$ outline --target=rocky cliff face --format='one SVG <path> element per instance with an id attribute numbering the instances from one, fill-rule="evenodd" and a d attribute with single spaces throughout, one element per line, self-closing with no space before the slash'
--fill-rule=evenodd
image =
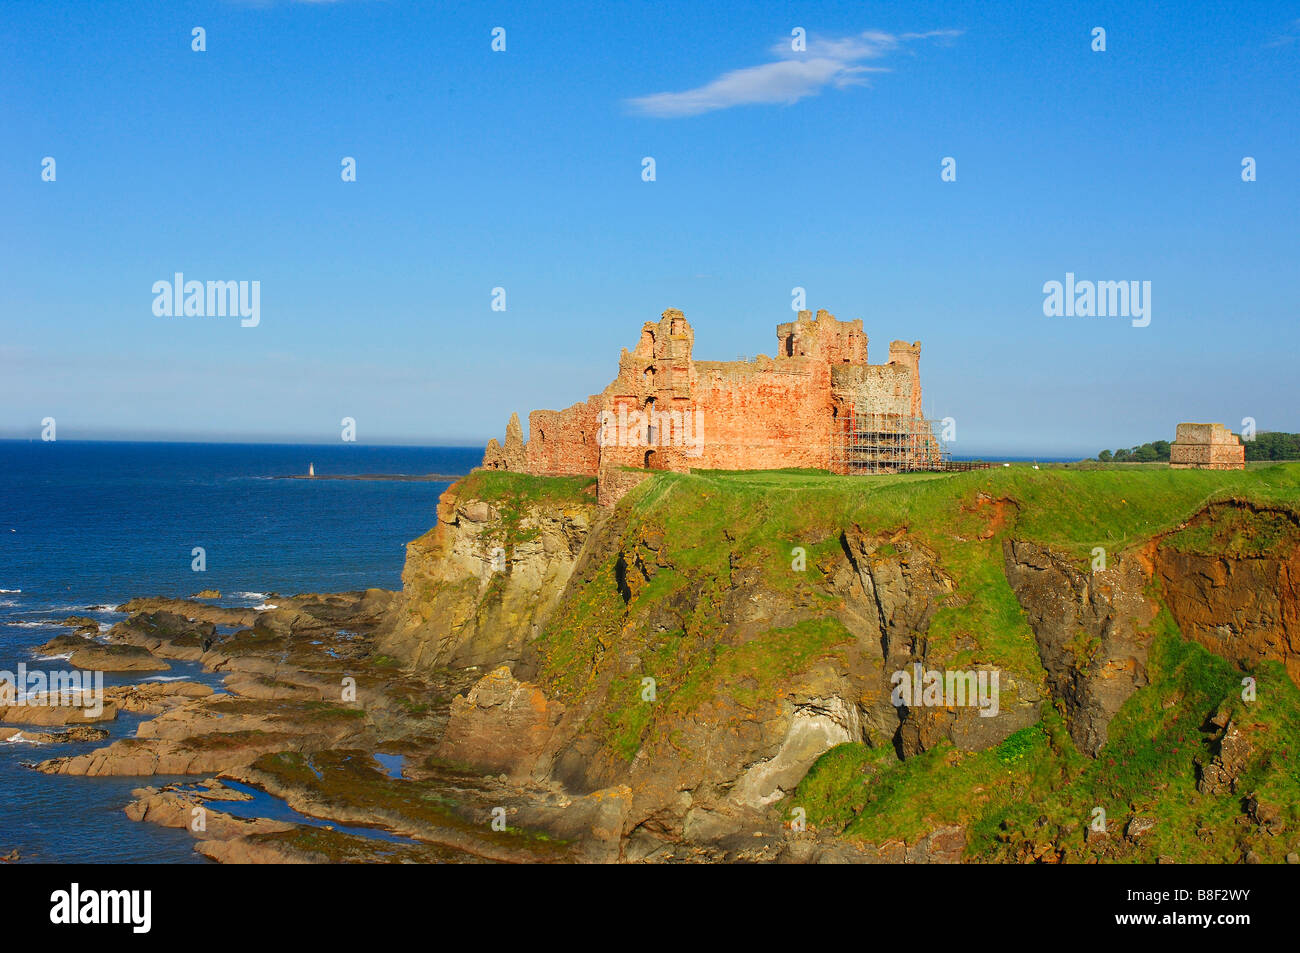
<path id="1" fill-rule="evenodd" d="M 492 669 L 471 691 L 454 700 L 437 757 L 536 785 L 557 785 L 569 796 L 610 799 L 618 805 L 618 833 L 656 851 L 658 841 L 725 839 L 760 822 L 772 805 L 791 794 L 818 757 L 845 742 L 884 746 L 907 758 L 946 740 L 966 751 L 987 748 L 1039 719 L 1040 693 L 1034 673 L 1005 673 L 997 717 L 982 717 L 974 706 L 894 705 L 891 676 L 914 665 L 943 667 L 943 654 L 932 650 L 926 633 L 937 610 L 961 595 L 934 552 L 902 530 L 872 533 L 854 524 L 831 534 L 812 557 L 812 569 L 793 573 L 782 556 L 755 552 L 727 529 L 710 561 L 672 536 L 671 511 L 536 503 L 509 508 L 502 499 L 479 499 L 454 486 L 440 502 L 438 528 L 410 545 L 402 597 L 382 631 L 380 648 L 416 668 L 479 666 Z"/>
<path id="2" fill-rule="evenodd" d="M 1124 702 L 1147 682 L 1146 667 L 1148 634 L 1144 632 L 1156 615 L 1156 607 L 1143 593 L 1148 578 L 1137 556 L 1116 554 L 1106 569 L 1085 573 L 1069 558 L 1031 541 L 1007 539 L 1003 545 L 1005 573 L 1030 622 L 1053 697 L 1064 702 L 1070 733 L 1079 749 L 1095 756 L 1107 740 L 1107 725 Z"/>
<path id="3" fill-rule="evenodd" d="M 1213 652 L 1246 667 L 1268 658 L 1283 663 L 1292 681 L 1300 685 L 1300 515 L 1290 507 L 1260 505 L 1236 499 L 1202 509 L 1183 529 L 1162 539 L 1155 551 L 1154 569 L 1166 601 L 1182 632 Z"/>
<path id="4" fill-rule="evenodd" d="M 1126 553 L 1116 554 L 1104 570 L 1084 573 L 1073 559 L 1034 542 L 1008 539 L 1004 543 L 1005 573 L 1031 623 L 1053 695 L 1065 703 L 1070 732 L 1080 749 L 1095 755 L 1107 741 L 1106 726 L 1124 702 L 1147 682 L 1146 665 L 1150 625 L 1161 602 L 1168 607 L 1181 632 L 1216 654 L 1247 668 L 1267 659 L 1282 662 L 1293 681 L 1300 685 L 1300 516 L 1291 508 L 1231 499 L 1202 508 L 1180 527 Z"/>
<path id="5" fill-rule="evenodd" d="M 550 632 L 531 647 L 522 669 L 537 671 L 542 684 L 513 691 L 517 762 L 508 769 L 589 797 L 626 790 L 623 834 L 670 838 L 724 836 L 793 789 L 815 759 L 835 744 L 867 738 L 867 720 L 891 731 L 880 704 L 879 638 L 857 641 L 842 625 L 813 630 L 809 606 L 794 604 L 765 585 L 760 572 L 737 552 L 728 553 L 723 576 L 693 572 L 673 553 L 660 524 L 637 521 L 621 510 L 593 531 L 557 607 Z M 475 714 L 449 729 L 449 735 L 480 733 L 489 716 Z M 523 740 L 538 737 L 555 709 L 564 711 L 542 749 Z"/>
<path id="6" fill-rule="evenodd" d="M 936 555 L 925 546 L 901 533 L 869 535 L 856 525 L 843 532 L 841 539 L 846 561 L 834 578 L 835 587 L 845 595 L 847 616 L 862 626 L 869 639 L 880 642 L 882 654 L 880 702 L 866 714 L 870 724 L 887 730 L 900 754 L 905 757 L 923 752 L 945 738 L 962 750 L 979 750 L 995 744 L 1038 719 L 1039 694 L 1030 675 L 999 671 L 999 716 L 983 718 L 973 706 L 894 706 L 890 698 L 894 673 L 909 673 L 918 665 L 923 672 L 943 667 L 944 659 L 931 653 L 928 631 L 935 613 L 944 605 L 960 605 L 962 599 L 952 578 L 940 568 Z M 989 668 L 977 661 L 973 669 Z"/>
<path id="7" fill-rule="evenodd" d="M 556 505 L 466 496 L 458 483 L 440 497 L 436 527 L 408 545 L 401 597 L 381 628 L 379 649 L 418 668 L 518 665 L 526 642 L 536 636 L 564 590 L 593 524 L 604 515 L 594 502 Z"/>
<path id="8" fill-rule="evenodd" d="M 453 699 L 434 759 L 517 784 L 520 816 L 559 836 L 574 836 L 591 859 L 670 859 L 685 846 L 732 859 L 957 859 L 967 841 L 963 828 L 938 821 L 919 835 L 854 844 L 793 845 L 778 819 L 812 766 L 838 745 L 870 750 L 899 765 L 943 747 L 947 759 L 996 749 L 1013 765 L 1027 734 L 1058 706 L 1074 747 L 1097 758 L 1124 703 L 1148 685 L 1153 622 L 1163 601 L 1186 634 L 1241 665 L 1272 657 L 1295 668 L 1300 529 L 1291 510 L 1211 506 L 1165 536 L 1133 537 L 1096 570 L 1074 552 L 1023 537 L 1016 503 L 980 490 L 954 495 L 940 530 L 920 531 L 905 518 L 875 515 L 872 528 L 843 517 L 787 517 L 716 496 L 706 481 L 679 482 L 670 474 L 648 482 L 612 511 L 588 497 L 527 492 L 529 477 L 503 474 L 519 492 L 489 492 L 467 480 L 443 495 L 437 528 L 410 545 L 402 593 L 379 629 L 379 649 L 416 670 L 476 669 L 474 687 Z M 995 717 L 952 700 L 897 704 L 890 694 L 896 674 L 914 669 L 998 673 L 1001 695 Z"/>

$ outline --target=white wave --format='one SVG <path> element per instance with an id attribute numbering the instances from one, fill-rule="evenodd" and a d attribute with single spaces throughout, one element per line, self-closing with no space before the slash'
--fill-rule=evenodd
<path id="1" fill-rule="evenodd" d="M 50 613 L 89 614 L 126 615 L 124 613 L 119 613 L 117 605 L 55 605 L 38 611 Z"/>
<path id="2" fill-rule="evenodd" d="M 9 608 L 16 607 L 20 604 L 16 600 L 0 599 L 0 608 Z"/>
<path id="3" fill-rule="evenodd" d="M 65 660 L 70 659 L 72 652 L 49 655 L 40 655 L 36 656 L 36 661 L 46 661 Z"/>
<path id="4" fill-rule="evenodd" d="M 5 739 L 5 742 L 17 744 L 39 744 L 40 742 L 33 739 L 28 739 L 23 736 L 22 732 L 19 732 Z"/>
<path id="5" fill-rule="evenodd" d="M 190 676 L 179 675 L 181 676 L 169 676 L 155 675 L 143 679 L 143 681 L 157 681 L 161 682 L 176 681 L 181 681 L 188 680 Z"/>
<path id="6" fill-rule="evenodd" d="M 53 621 L 34 621 L 0 622 L 0 625 L 22 628 L 70 628 Z"/>
<path id="7" fill-rule="evenodd" d="M 239 598 L 249 599 L 261 601 L 266 599 L 270 593 L 260 592 L 241 591 L 243 592 L 234 592 L 232 595 Z"/>
<path id="8" fill-rule="evenodd" d="M 20 589 L 16 589 L 0 588 L 0 594 L 18 594 L 23 591 Z"/>
<path id="9" fill-rule="evenodd" d="M 267 603 L 262 603 L 253 607 L 252 608 L 256 611 L 264 611 L 277 609 L 278 605 Z"/>

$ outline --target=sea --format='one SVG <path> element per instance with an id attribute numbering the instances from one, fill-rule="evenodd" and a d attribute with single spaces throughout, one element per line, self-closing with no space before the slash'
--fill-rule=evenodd
<path id="1" fill-rule="evenodd" d="M 60 669 L 62 659 L 40 658 L 34 647 L 72 629 L 57 624 L 70 615 L 92 617 L 104 631 L 124 617 L 113 608 L 136 596 L 188 597 L 206 588 L 221 591 L 221 605 L 272 605 L 277 595 L 399 587 L 406 544 L 435 525 L 437 500 L 450 481 L 286 479 L 314 468 L 316 475 L 464 474 L 481 460 L 483 448 L 379 446 L 93 442 L 59 441 L 0 441 L 0 672 Z M 122 810 L 136 787 L 166 783 L 174 778 L 86 778 L 43 775 L 26 766 L 44 758 L 79 754 L 133 733 L 142 716 L 120 713 L 116 721 L 103 723 L 111 738 L 99 743 L 44 745 L 7 741 L 16 728 L 0 724 L 0 858 L 16 848 L 24 862 L 202 862 L 188 833 L 128 820 Z M 164 677 L 187 676 L 219 688 L 222 676 L 203 672 L 197 663 L 174 662 Z M 107 673 L 105 686 L 141 681 L 141 675 Z"/>

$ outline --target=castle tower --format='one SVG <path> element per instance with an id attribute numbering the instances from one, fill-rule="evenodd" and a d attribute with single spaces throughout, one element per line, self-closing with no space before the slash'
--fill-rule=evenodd
<path id="1" fill-rule="evenodd" d="M 922 395 L 919 374 L 919 362 L 921 347 L 921 341 L 916 341 L 909 344 L 904 341 L 891 341 L 889 348 L 889 363 L 902 365 L 907 368 L 911 384 L 910 407 L 910 414 L 914 417 L 922 417 Z"/>
<path id="2" fill-rule="evenodd" d="M 810 357 L 832 364 L 866 364 L 868 338 L 863 329 L 862 320 L 841 321 L 825 310 L 818 310 L 815 319 L 811 311 L 799 311 L 796 321 L 781 324 L 777 326 L 778 357 Z"/>

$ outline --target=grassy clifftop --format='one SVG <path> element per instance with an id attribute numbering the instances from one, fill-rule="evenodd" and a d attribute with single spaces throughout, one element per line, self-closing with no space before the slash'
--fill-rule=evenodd
<path id="1" fill-rule="evenodd" d="M 1003 574 L 1000 541 L 1006 535 L 1032 540 L 1075 557 L 1085 569 L 1099 546 L 1112 555 L 1179 526 L 1209 502 L 1232 498 L 1300 506 L 1300 463 L 1228 472 L 1117 469 L 1101 470 L 1002 468 L 953 474 L 919 474 L 847 477 L 807 471 L 661 473 L 635 489 L 624 502 L 631 522 L 654 526 L 662 543 L 661 555 L 676 567 L 725 573 L 737 559 L 760 570 L 765 587 L 791 594 L 825 581 L 824 556 L 839 549 L 842 530 L 856 525 L 869 533 L 902 534 L 929 547 L 957 584 L 957 598 L 938 612 L 929 632 L 932 643 L 955 663 L 958 644 L 968 645 L 967 658 L 981 650 L 1015 670 L 1028 673 L 1038 670 L 1031 634 Z M 796 546 L 806 550 L 806 573 L 791 572 Z"/>
<path id="2" fill-rule="evenodd" d="M 729 517 L 760 511 L 769 529 L 788 536 L 854 520 L 879 527 L 903 526 L 936 542 L 961 532 L 965 504 L 978 492 L 1018 504 L 1017 535 L 1083 556 L 1099 545 L 1121 548 L 1176 526 L 1207 502 L 1234 497 L 1300 506 L 1300 462 L 1234 471 L 1171 470 L 1167 467 L 1143 469 L 1125 467 L 1077 469 L 1053 468 L 1035 470 L 1022 466 L 952 474 L 916 474 L 845 477 L 810 471 L 699 472 L 690 474 L 659 474 L 631 494 L 634 512 L 648 512 L 672 497 L 676 508 L 696 513 L 693 503 L 708 500 L 715 517 L 691 520 L 702 534 L 715 535 Z"/>
<path id="3" fill-rule="evenodd" d="M 844 528 L 858 526 L 865 532 L 906 536 L 929 547 L 957 584 L 957 597 L 938 611 L 928 634 L 938 654 L 955 663 L 979 653 L 1024 674 L 1039 671 L 1032 635 L 1003 573 L 1000 541 L 1008 533 L 1048 545 L 1075 558 L 1086 569 L 1097 546 L 1113 554 L 1175 528 L 1211 501 L 1235 498 L 1300 506 L 1300 463 L 1225 472 L 1125 468 L 1080 470 L 1015 467 L 961 473 L 844 477 L 811 471 L 659 473 L 630 492 L 619 507 L 626 535 L 646 534 L 666 572 L 656 575 L 641 601 L 664 600 L 691 587 L 696 631 L 705 632 L 712 621 L 709 589 L 744 568 L 758 574 L 748 583 L 815 609 L 819 601 L 830 607 L 828 556 L 839 551 Z M 590 677 L 583 666 L 619 608 L 616 553 L 595 571 L 605 577 L 574 602 L 545 636 L 549 674 L 557 688 L 574 688 Z M 575 496 L 583 493 L 579 480 L 553 480 L 502 473 L 490 474 L 495 492 Z M 800 549 L 804 551 L 805 570 L 791 569 Z"/>

